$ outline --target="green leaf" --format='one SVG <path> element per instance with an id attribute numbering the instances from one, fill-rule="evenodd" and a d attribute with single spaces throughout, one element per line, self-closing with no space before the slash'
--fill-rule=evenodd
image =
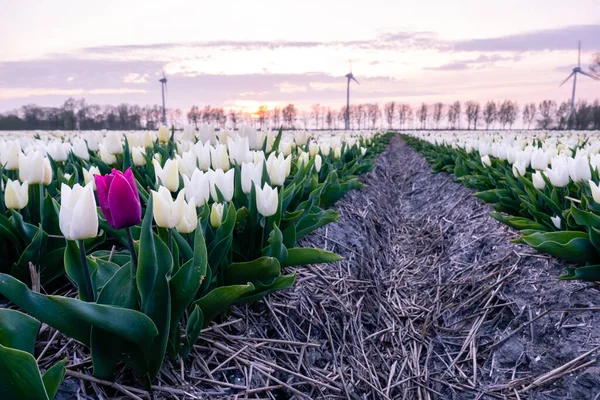
<path id="1" fill-rule="evenodd" d="M 240 297 L 234 304 L 252 303 L 257 301 L 261 299 L 267 295 L 274 292 L 286 289 L 292 286 L 295 282 L 296 275 L 295 272 L 289 275 L 279 276 L 269 284 L 265 284 L 258 282 L 255 286 L 255 290 L 245 295 Z"/>
<path id="2" fill-rule="evenodd" d="M 11 274 L 24 282 L 31 282 L 29 267 L 29 261 L 35 265 L 39 265 L 40 258 L 43 253 L 43 250 L 47 240 L 47 234 L 42 229 L 41 224 L 29 244 L 25 249 L 17 262 L 11 269 Z"/>
<path id="3" fill-rule="evenodd" d="M 203 327 L 205 327 L 215 318 L 224 312 L 242 296 L 246 293 L 254 290 L 254 285 L 251 283 L 243 285 L 238 285 L 224 286 L 216 288 L 203 297 L 192 304 L 192 307 L 198 306 L 202 312 L 204 318 Z"/>
<path id="4" fill-rule="evenodd" d="M 186 331 L 185 342 L 181 354 L 182 358 L 187 358 L 189 352 L 194 344 L 197 340 L 202 328 L 204 324 L 204 319 L 201 308 L 196 305 L 191 313 L 186 326 Z"/>
<path id="5" fill-rule="evenodd" d="M 153 321 L 158 330 L 158 335 L 152 343 L 147 362 L 149 379 L 153 381 L 162 365 L 169 335 L 171 303 L 171 299 L 168 278 L 173 266 L 173 260 L 166 244 L 155 235 L 152 230 L 153 218 L 153 199 L 150 197 L 142 224 L 142 228 L 139 249 L 139 257 L 137 273 L 137 284 L 141 302 L 141 311 Z"/>
<path id="6" fill-rule="evenodd" d="M 500 213 L 494 211 L 490 215 L 495 219 L 515 229 L 520 230 L 527 229 L 531 229 L 539 231 L 547 231 L 547 227 L 544 225 L 531 220 L 527 218 L 519 217 L 504 216 Z"/>
<path id="7" fill-rule="evenodd" d="M 58 362 L 46 371 L 42 377 L 43 384 L 45 388 L 47 395 L 49 399 L 54 399 L 60 385 L 64 379 L 66 372 L 66 368 L 67 360 L 65 359 Z"/>
<path id="8" fill-rule="evenodd" d="M 170 345 L 170 355 L 176 355 L 179 342 L 179 321 L 183 315 L 186 309 L 194 299 L 206 274 L 207 268 L 207 253 L 205 240 L 201 229 L 198 227 L 195 232 L 194 239 L 194 257 L 182 266 L 169 282 L 171 296 L 171 300 Z"/>
<path id="9" fill-rule="evenodd" d="M 566 280 L 573 280 L 596 281 L 600 281 L 600 265 L 593 265 L 589 266 L 575 268 L 567 268 L 565 274 L 559 277 L 559 279 Z"/>
<path id="10" fill-rule="evenodd" d="M 33 356 L 27 352 L 10 348 L 0 345 L 0 399 L 29 400 L 49 400 L 37 365 Z"/>
<path id="11" fill-rule="evenodd" d="M 155 325 L 148 317 L 137 311 L 85 302 L 76 299 L 57 296 L 46 296 L 29 290 L 26 285 L 6 274 L 0 274 L 0 293 L 32 316 L 80 342 L 89 345 L 91 326 L 98 326 L 135 344 L 144 350 L 158 333 Z"/>
<path id="12" fill-rule="evenodd" d="M 67 274 L 76 285 L 78 288 L 78 296 L 81 300 L 90 302 L 95 300 L 92 298 L 86 298 L 84 271 L 80 256 L 80 250 L 76 241 L 67 240 L 67 245 L 64 254 L 64 260 L 65 270 Z M 95 263 L 88 263 L 88 267 L 90 275 L 94 275 L 96 271 L 94 267 Z M 97 292 L 96 287 L 92 287 L 95 294 Z"/>
<path id="13" fill-rule="evenodd" d="M 589 239 L 587 233 L 574 231 L 560 231 L 556 232 L 535 233 L 524 237 L 521 240 L 537 250 L 570 262 L 579 263 L 585 263 L 589 261 L 598 261 L 598 255 L 592 243 Z"/>
<path id="14" fill-rule="evenodd" d="M 319 249 L 311 248 L 293 248 L 288 250 L 288 255 L 283 265 L 288 266 L 296 265 L 295 266 L 311 264 L 327 263 L 339 261 L 343 259 L 342 257 L 334 253 Z"/>
<path id="15" fill-rule="evenodd" d="M 34 352 L 35 343 L 40 326 L 40 322 L 33 318 L 27 315 L 15 310 L 0 308 L 0 345 L 20 350 L 29 353 L 33 356 Z"/>
<path id="16" fill-rule="evenodd" d="M 273 257 L 261 257 L 257 259 L 249 262 L 232 263 L 225 269 L 224 279 L 225 285 L 233 285 L 251 282 L 256 285 L 256 282 L 270 282 L 280 274 L 281 269 L 279 261 Z"/>

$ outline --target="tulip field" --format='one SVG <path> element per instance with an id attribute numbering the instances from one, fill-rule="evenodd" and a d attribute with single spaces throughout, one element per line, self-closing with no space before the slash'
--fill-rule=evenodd
<path id="1" fill-rule="evenodd" d="M 0 299 L 6 298 L 8 307 L 0 307 L 0 399 L 53 399 L 65 375 L 68 360 L 59 360 L 41 373 L 33 352 L 40 325 L 48 326 L 86 347 L 95 379 L 112 380 L 122 364 L 137 375 L 141 388 L 151 388 L 164 363 L 186 360 L 200 333 L 235 305 L 252 304 L 271 293 L 292 287 L 296 281 L 296 269 L 308 264 L 328 263 L 342 259 L 337 254 L 322 249 L 297 247 L 297 242 L 316 230 L 338 219 L 338 212 L 329 208 L 351 190 L 362 187 L 357 177 L 373 169 L 373 157 L 384 150 L 391 135 L 375 132 L 332 133 L 257 131 L 246 127 L 235 131 L 217 131 L 205 124 L 196 129 L 188 127 L 179 133 L 163 127 L 157 132 L 63 132 L 7 133 L 0 137 L 0 199 Z"/>
<path id="2" fill-rule="evenodd" d="M 522 133 L 418 132 L 405 136 L 407 143 L 423 154 L 431 164 L 434 172 L 451 172 L 463 185 L 477 190 L 475 196 L 494 206 L 492 217 L 519 231 L 521 235 L 516 241 L 526 244 L 541 252 L 551 255 L 572 264 L 560 278 L 595 281 L 600 280 L 600 176 L 600 137 L 598 132 L 564 132 L 536 131 Z"/>

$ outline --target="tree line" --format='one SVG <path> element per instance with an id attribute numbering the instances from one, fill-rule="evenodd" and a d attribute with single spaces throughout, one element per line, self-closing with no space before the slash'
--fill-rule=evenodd
<path id="1" fill-rule="evenodd" d="M 592 102 L 581 100 L 576 103 L 574 114 L 570 117 L 570 101 L 564 101 L 559 104 L 552 100 L 545 100 L 538 103 L 527 103 L 522 106 L 512 100 L 480 102 L 474 101 L 424 104 L 414 107 L 410 104 L 391 101 L 381 107 L 376 103 L 356 104 L 349 106 L 350 129 L 512 129 L 519 120 L 524 129 L 600 129 L 600 100 Z M 122 104 L 116 106 L 89 104 L 83 99 L 68 98 L 60 107 L 46 107 L 30 104 L 0 115 L 0 130 L 128 130 L 157 129 L 162 122 L 162 108 L 158 105 L 143 106 Z M 282 126 L 286 129 L 344 129 L 346 106 L 336 109 L 315 104 L 305 110 L 300 110 L 293 104 L 270 108 L 262 104 L 255 112 L 245 112 L 238 109 L 195 105 L 188 110 L 166 109 L 167 124 L 180 128 L 186 124 L 197 126 L 201 123 L 209 123 L 221 129 L 228 128 L 237 129 L 242 123 L 260 129 L 276 129 Z"/>

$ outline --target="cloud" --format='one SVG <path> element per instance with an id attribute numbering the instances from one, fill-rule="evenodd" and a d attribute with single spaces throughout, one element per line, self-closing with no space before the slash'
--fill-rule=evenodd
<path id="1" fill-rule="evenodd" d="M 459 60 L 433 67 L 426 67 L 425 70 L 442 71 L 456 71 L 472 69 L 478 69 L 486 67 L 491 67 L 500 62 L 514 62 L 522 59 L 521 55 L 506 56 L 498 54 L 486 55 L 488 54 L 483 54 L 473 59 L 467 60 Z"/>
<path id="2" fill-rule="evenodd" d="M 33 97 L 56 96 L 63 98 L 67 96 L 103 95 L 113 95 L 146 93 L 146 91 L 141 89 L 119 88 L 99 88 L 86 90 L 81 88 L 72 89 L 50 88 L 0 88 L 0 99 L 16 99 Z"/>
<path id="3" fill-rule="evenodd" d="M 543 51 L 550 50 L 575 50 L 577 45 L 577 41 L 581 40 L 586 49 L 596 48 L 600 47 L 600 24 L 594 25 L 576 25 L 522 33 L 495 38 L 475 39 L 454 42 L 453 51 L 471 51 L 504 52 Z"/>

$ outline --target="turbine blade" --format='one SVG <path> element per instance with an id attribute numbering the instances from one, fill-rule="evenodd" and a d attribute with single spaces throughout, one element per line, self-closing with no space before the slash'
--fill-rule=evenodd
<path id="1" fill-rule="evenodd" d="M 581 58 L 581 41 L 578 41 L 578 64 L 579 68 L 581 66 L 580 62 Z"/>
<path id="2" fill-rule="evenodd" d="M 357 84 L 361 84 L 353 77 L 355 76 L 351 76 L 352 81 L 353 79 Z"/>
<path id="3" fill-rule="evenodd" d="M 596 76 L 590 74 L 584 71 L 580 71 L 580 73 L 591 78 L 592 79 L 597 80 L 595 81 L 600 81 L 600 78 Z"/>
<path id="4" fill-rule="evenodd" d="M 572 73 L 570 74 L 569 75 L 559 86 L 560 87 L 566 83 L 574 74 L 574 72 L 570 72 Z"/>

